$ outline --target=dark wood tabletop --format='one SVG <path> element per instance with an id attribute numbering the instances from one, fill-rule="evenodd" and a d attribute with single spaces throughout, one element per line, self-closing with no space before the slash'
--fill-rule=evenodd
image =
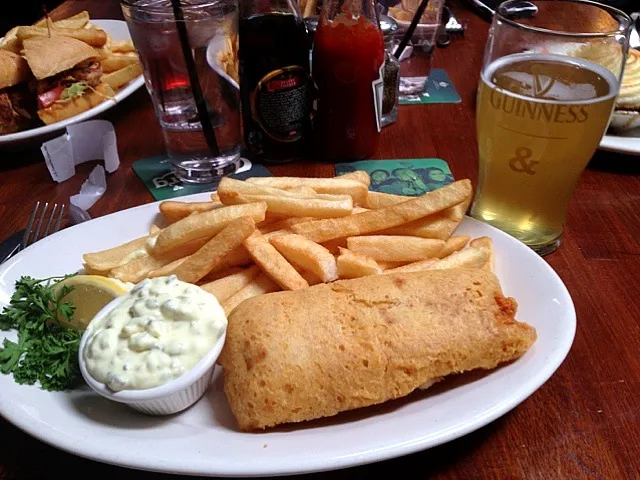
<path id="1" fill-rule="evenodd" d="M 564 242 L 558 251 L 544 258 L 564 280 L 575 303 L 579 324 L 573 347 L 564 363 L 546 384 L 511 412 L 474 433 L 435 448 L 385 462 L 340 471 L 304 476 L 310 479 L 400 478 L 433 479 L 640 479 L 640 256 L 640 158 L 598 151 L 577 185 L 568 213 Z M 474 110 L 474 98 L 489 24 L 459 6 L 454 11 L 467 28 L 464 38 L 455 38 L 449 46 L 435 50 L 432 66 L 446 69 L 463 100 L 458 104 L 401 106 L 399 122 L 383 130 L 380 147 L 374 158 L 413 158 L 436 157 L 447 160 L 456 178 L 470 178 L 475 184 L 478 162 Z M 90 211 L 93 218 L 154 200 L 130 167 L 133 161 L 163 153 L 163 142 L 147 92 L 142 88 L 105 115 L 115 126 L 121 163 L 119 170 L 108 176 L 108 192 Z M 52 182 L 38 146 L 19 151 L 0 151 L 0 240 L 24 227 L 35 200 L 69 203 L 69 197 L 76 193 L 94 165 L 83 164 L 74 178 L 59 184 Z M 165 475 L 139 472 L 82 459 L 35 440 L 0 418 L 0 480 L 31 478 L 50 479 L 74 473 L 89 477 L 102 473 L 124 479 L 169 478 Z M 117 0 L 68 0 L 51 14 L 58 19 L 87 8 L 93 18 L 123 18 Z M 333 164 L 307 161 L 270 168 L 275 175 L 334 176 Z"/>

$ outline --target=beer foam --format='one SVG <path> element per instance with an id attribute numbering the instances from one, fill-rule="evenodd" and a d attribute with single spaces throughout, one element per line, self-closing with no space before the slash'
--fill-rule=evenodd
<path id="1" fill-rule="evenodd" d="M 518 53 L 499 58 L 487 66 L 481 75 L 483 81 L 492 88 L 509 95 L 523 100 L 551 104 L 558 103 L 580 105 L 592 104 L 596 101 L 603 101 L 615 96 L 618 89 L 618 80 L 611 70 L 595 62 L 581 58 L 565 55 L 549 53 Z M 526 61 L 542 61 L 575 65 L 594 72 L 603 78 L 609 84 L 609 94 L 602 96 L 596 96 L 594 91 L 586 91 L 590 86 L 586 84 L 580 88 L 584 89 L 577 92 L 575 87 L 571 89 L 573 95 L 569 95 L 569 90 L 560 85 L 554 85 L 551 91 L 546 94 L 552 93 L 555 98 L 539 98 L 527 96 L 498 87 L 492 79 L 496 71 L 512 63 L 521 63 Z M 523 81 L 529 75 L 523 72 L 508 72 L 512 79 Z M 576 92 L 591 98 L 571 101 L 570 96 L 575 96 Z"/>

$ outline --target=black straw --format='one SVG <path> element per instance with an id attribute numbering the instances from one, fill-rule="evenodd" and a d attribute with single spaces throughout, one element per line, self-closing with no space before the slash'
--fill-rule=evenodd
<path id="1" fill-rule="evenodd" d="M 410 40 L 428 4 L 429 0 L 422 0 L 414 16 L 408 29 L 402 39 L 394 54 L 394 55 L 398 60 L 406 47 Z"/>
<path id="2" fill-rule="evenodd" d="M 181 6 L 181 0 L 171 0 L 178 34 L 183 54 L 189 77 L 191 87 L 199 119 L 202 126 L 204 136 L 208 146 L 213 155 L 218 155 L 220 154 L 213 126 L 209 117 L 206 104 L 191 51 L 183 13 Z"/>

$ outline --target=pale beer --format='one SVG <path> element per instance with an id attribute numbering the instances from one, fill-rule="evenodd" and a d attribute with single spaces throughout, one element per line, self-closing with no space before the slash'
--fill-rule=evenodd
<path id="1" fill-rule="evenodd" d="M 599 65 L 582 59 L 552 54 L 527 54 L 509 55 L 496 60 L 484 69 L 480 82 L 477 103 L 477 123 L 480 165 L 477 193 L 471 212 L 473 216 L 511 234 L 541 253 L 555 249 L 561 238 L 564 220 L 572 192 L 580 175 L 596 149 L 608 124 L 613 108 L 618 81 L 614 73 Z"/>

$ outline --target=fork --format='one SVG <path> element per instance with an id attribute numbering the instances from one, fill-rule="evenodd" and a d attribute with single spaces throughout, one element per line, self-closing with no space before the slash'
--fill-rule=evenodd
<path id="1" fill-rule="evenodd" d="M 53 233 L 57 232 L 60 228 L 64 213 L 65 208 L 65 204 L 61 204 L 60 208 L 56 202 L 49 210 L 49 202 L 45 202 L 44 207 L 40 209 L 41 202 L 39 200 L 33 208 L 23 235 L 22 239 L 9 253 L 0 263 L 4 263 L 16 254 L 28 246 L 40 240 Z M 46 227 L 42 230 L 44 224 Z"/>

